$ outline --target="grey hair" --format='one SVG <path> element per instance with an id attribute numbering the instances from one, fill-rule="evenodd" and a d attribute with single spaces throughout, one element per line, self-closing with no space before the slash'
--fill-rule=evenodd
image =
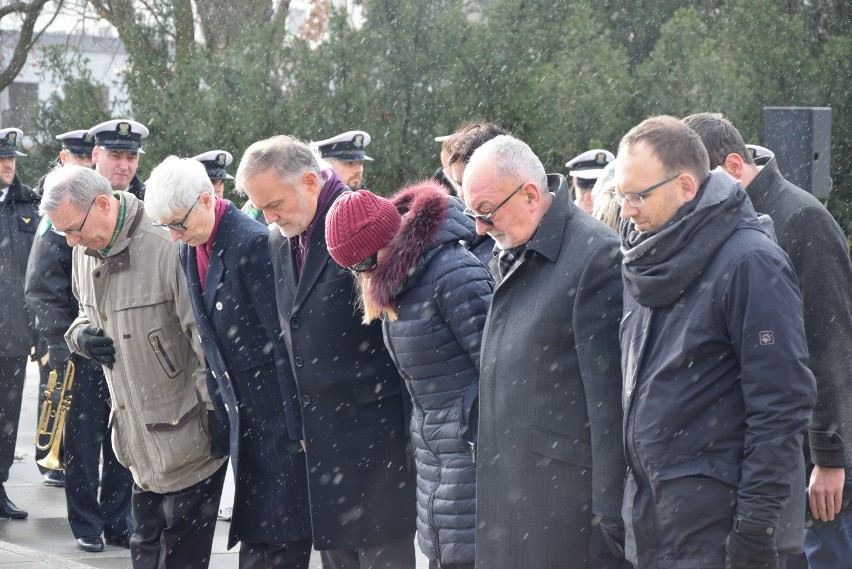
<path id="1" fill-rule="evenodd" d="M 509 135 L 500 135 L 488 141 L 478 148 L 471 157 L 463 179 L 463 186 L 466 192 L 468 179 L 467 172 L 472 171 L 482 162 L 491 164 L 497 176 L 501 178 L 508 177 L 531 181 L 537 184 L 543 193 L 548 191 L 547 175 L 544 167 L 540 160 L 526 143 Z"/>
<path id="2" fill-rule="evenodd" d="M 39 210 L 42 217 L 54 212 L 67 201 L 80 211 L 88 211 L 95 199 L 101 195 L 111 195 L 113 191 L 108 180 L 92 169 L 70 164 L 55 167 L 45 178 Z"/>
<path id="3" fill-rule="evenodd" d="M 214 189 L 203 164 L 197 160 L 189 158 L 179 158 L 175 156 L 169 156 L 153 169 L 149 178 L 146 182 L 145 201 L 146 209 L 153 218 L 161 222 L 170 218 L 178 211 L 190 208 L 196 201 L 202 193 L 214 194 Z"/>
<path id="4" fill-rule="evenodd" d="M 244 186 L 246 181 L 256 175 L 268 170 L 273 169 L 281 181 L 290 186 L 295 186 L 299 178 L 308 172 L 314 172 L 321 179 L 321 168 L 316 155 L 309 145 L 293 137 L 280 135 L 256 142 L 245 151 L 237 171 L 235 184 L 237 192 L 244 195 L 245 191 Z"/>

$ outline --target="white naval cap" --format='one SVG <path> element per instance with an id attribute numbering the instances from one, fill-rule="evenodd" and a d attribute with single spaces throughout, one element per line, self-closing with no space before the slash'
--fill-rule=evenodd
<path id="1" fill-rule="evenodd" d="M 235 178 L 227 173 L 226 167 L 232 164 L 233 160 L 233 156 L 229 152 L 222 150 L 213 150 L 194 156 L 193 159 L 200 161 L 204 166 L 210 180 L 232 180 Z"/>
<path id="2" fill-rule="evenodd" d="M 566 163 L 566 167 L 570 168 L 569 175 L 584 179 L 593 180 L 598 178 L 606 165 L 615 160 L 615 156 L 609 151 L 601 149 L 593 149 L 582 153 Z"/>
<path id="3" fill-rule="evenodd" d="M 315 148 L 320 154 L 322 158 L 331 158 L 347 162 L 360 161 L 372 161 L 373 159 L 365 154 L 364 148 L 371 143 L 371 138 L 369 134 L 364 131 L 357 130 L 346 132 L 325 140 L 312 142 L 311 146 Z"/>
<path id="4" fill-rule="evenodd" d="M 99 124 L 89 129 L 88 133 L 95 137 L 95 144 L 109 150 L 120 151 L 128 151 L 140 153 L 144 153 L 140 142 L 150 134 L 146 126 L 138 122 L 126 119 L 114 119 Z"/>
<path id="5" fill-rule="evenodd" d="M 0 157 L 10 157 L 25 156 L 27 155 L 17 150 L 19 141 L 22 141 L 24 134 L 22 130 L 18 128 L 6 128 L 1 130 L 0 131 Z"/>
<path id="6" fill-rule="evenodd" d="M 751 144 L 745 144 L 746 147 L 756 165 L 764 165 L 774 158 L 774 152 L 762 146 Z"/>
<path id="7" fill-rule="evenodd" d="M 74 154 L 82 156 L 90 156 L 95 145 L 95 141 L 94 136 L 84 129 L 82 130 L 74 130 L 61 134 L 55 136 L 56 139 L 62 142 L 63 148 Z"/>

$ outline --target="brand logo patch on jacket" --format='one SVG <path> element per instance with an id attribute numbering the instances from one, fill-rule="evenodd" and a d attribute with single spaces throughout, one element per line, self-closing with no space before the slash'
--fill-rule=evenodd
<path id="1" fill-rule="evenodd" d="M 760 345 L 770 345 L 774 344 L 774 331 L 761 331 L 759 334 Z"/>

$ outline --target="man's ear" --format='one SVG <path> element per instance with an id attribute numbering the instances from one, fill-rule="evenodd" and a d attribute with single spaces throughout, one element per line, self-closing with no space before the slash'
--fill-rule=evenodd
<path id="1" fill-rule="evenodd" d="M 744 167 L 744 162 L 741 156 L 735 153 L 729 153 L 727 156 L 722 166 L 724 170 L 734 178 L 738 180 L 742 180 Z"/>
<path id="2" fill-rule="evenodd" d="M 302 180 L 305 185 L 306 189 L 309 194 L 319 196 L 323 186 L 322 177 L 313 171 L 307 171 L 303 176 Z"/>
<path id="3" fill-rule="evenodd" d="M 92 160 L 93 164 L 97 164 L 98 163 L 99 153 L 99 147 L 95 146 L 92 151 Z"/>
<path id="4" fill-rule="evenodd" d="M 694 175 L 686 171 L 685 173 L 681 174 L 677 181 L 684 203 L 690 202 L 696 197 L 700 184 L 694 176 Z"/>

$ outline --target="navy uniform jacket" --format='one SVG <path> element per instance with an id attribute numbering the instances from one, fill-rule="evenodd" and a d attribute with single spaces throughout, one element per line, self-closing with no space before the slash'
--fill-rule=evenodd
<path id="1" fill-rule="evenodd" d="M 236 488 L 229 548 L 236 542 L 282 544 L 310 537 L 310 527 L 304 453 L 300 451 L 301 423 L 295 387 L 278 322 L 267 229 L 229 204 L 215 235 L 203 293 L 200 285 L 195 248 L 182 243 L 180 247 L 181 264 L 187 278 L 190 297 L 204 351 L 208 372 L 208 390 L 218 415 L 226 414 L 230 423 L 231 462 L 235 473 Z"/>
<path id="2" fill-rule="evenodd" d="M 401 378 L 384 345 L 380 323 L 363 326 L 355 302 L 354 281 L 349 271 L 342 269 L 330 258 L 325 240 L 326 208 L 320 211 L 300 279 L 296 278 L 295 263 L 289 241 L 276 230 L 269 239 L 275 272 L 279 315 L 301 399 L 306 443 L 314 545 L 317 550 L 362 548 L 385 544 L 415 532 L 415 481 L 406 455 L 407 433 Z"/>
<path id="3" fill-rule="evenodd" d="M 0 205 L 0 357 L 26 357 L 35 343 L 34 318 L 24 299 L 25 273 L 30 252 L 39 221 L 38 208 L 38 197 L 15 176 L 12 184 L 8 189 L 5 200 Z"/>

